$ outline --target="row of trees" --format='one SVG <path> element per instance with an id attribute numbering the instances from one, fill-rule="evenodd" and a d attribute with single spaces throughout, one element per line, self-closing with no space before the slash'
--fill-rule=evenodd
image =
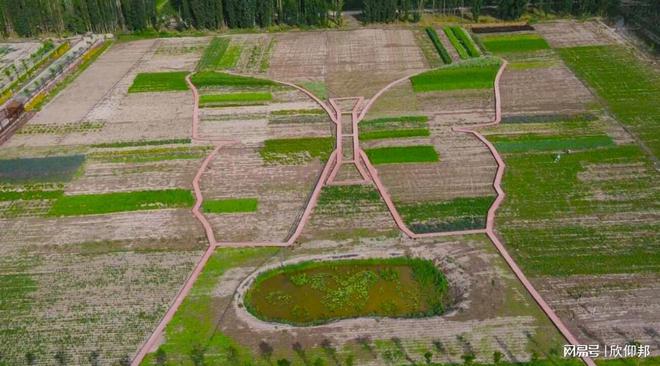
<path id="1" fill-rule="evenodd" d="M 552 12 L 565 15 L 571 14 L 579 16 L 596 15 L 613 15 L 617 13 L 620 5 L 620 0 L 495 0 L 491 1 L 477 0 L 470 0 L 468 4 L 474 19 L 477 21 L 484 7 L 495 7 L 498 18 L 510 20 L 519 18 L 526 9 L 535 9 L 545 13 Z"/>
<path id="2" fill-rule="evenodd" d="M 458 12 L 469 8 L 476 20 L 485 8 L 502 19 L 515 19 L 521 16 L 523 11 L 531 7 L 547 12 L 582 15 L 601 14 L 613 14 L 618 8 L 620 0 L 168 0 L 184 27 L 203 29 L 266 27 L 275 25 L 312 26 L 325 26 L 331 18 L 340 19 L 339 15 L 347 1 L 348 7 L 363 10 L 362 18 L 366 22 L 418 21 L 423 11 Z M 139 31 L 158 26 L 158 21 L 155 0 L 0 0 L 0 32 L 7 34 L 14 32 L 19 35 L 28 37 L 43 33 L 61 33 L 65 31 L 76 33 L 91 32 Z"/>
<path id="3" fill-rule="evenodd" d="M 27 37 L 42 33 L 60 33 L 67 31 L 75 33 L 94 32 L 110 32 L 120 29 L 135 31 L 143 30 L 155 24 L 156 13 L 155 0 L 0 0 L 0 31 L 4 34 L 14 32 L 20 36 Z"/>
<path id="4" fill-rule="evenodd" d="M 225 25 L 231 28 L 268 27 L 275 25 L 313 26 L 326 26 L 331 13 L 337 14 L 343 8 L 343 0 L 171 0 L 171 4 L 180 16 L 186 26 L 202 29 L 216 29 Z"/>

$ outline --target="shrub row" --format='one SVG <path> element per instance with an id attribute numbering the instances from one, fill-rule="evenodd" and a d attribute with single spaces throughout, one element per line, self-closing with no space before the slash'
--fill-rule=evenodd
<path id="1" fill-rule="evenodd" d="M 453 62 L 449 54 L 445 48 L 442 44 L 435 29 L 431 27 L 427 27 L 426 32 L 434 45 L 438 53 L 445 64 L 449 64 Z"/>
<path id="2" fill-rule="evenodd" d="M 451 26 L 451 30 L 467 51 L 468 55 L 471 57 L 478 57 L 482 55 L 479 50 L 474 43 L 474 42 L 467 32 L 462 28 L 458 26 Z"/>
<path id="3" fill-rule="evenodd" d="M 469 55 L 467 51 L 459 40 L 453 32 L 451 28 L 451 27 L 448 26 L 443 28 L 443 30 L 451 43 L 456 50 L 458 54 L 461 59 L 465 59 L 469 58 Z"/>

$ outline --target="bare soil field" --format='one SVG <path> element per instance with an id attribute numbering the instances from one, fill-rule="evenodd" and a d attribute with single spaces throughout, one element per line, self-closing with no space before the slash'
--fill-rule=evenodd
<path id="1" fill-rule="evenodd" d="M 594 45 L 606 45 L 621 42 L 619 37 L 610 29 L 595 21 L 586 21 L 582 22 L 567 20 L 560 20 L 551 22 L 535 24 L 534 27 L 548 42 L 553 48 L 572 47 Z"/>
<path id="2" fill-rule="evenodd" d="M 275 79 L 296 81 L 303 80 L 324 80 L 332 97 L 363 96 L 367 97 L 372 95 L 390 82 L 402 77 L 428 68 L 425 58 L 416 43 L 414 33 L 409 30 L 396 30 L 362 29 L 349 31 L 298 33 L 278 36 L 276 45 L 271 60 L 269 75 Z M 370 72 L 368 79 L 363 76 L 366 71 Z"/>

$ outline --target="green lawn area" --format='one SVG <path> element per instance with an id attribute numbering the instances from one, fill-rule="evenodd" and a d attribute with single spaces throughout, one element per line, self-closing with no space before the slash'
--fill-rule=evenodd
<path id="1" fill-rule="evenodd" d="M 218 72 L 206 71 L 202 71 L 193 75 L 191 79 L 194 85 L 200 88 L 209 87 L 252 87 L 273 86 L 277 84 L 270 80 L 258 78 L 241 76 Z"/>
<path id="2" fill-rule="evenodd" d="M 384 139 L 399 138 L 422 137 L 426 137 L 430 136 L 430 130 L 423 128 L 418 129 L 409 129 L 387 130 L 376 131 L 366 132 L 359 135 L 360 139 L 365 141 L 369 140 Z"/>
<path id="3" fill-rule="evenodd" d="M 265 163 L 274 164 L 297 164 L 317 158 L 323 161 L 327 160 L 334 147 L 334 138 L 326 137 L 310 137 L 308 138 L 274 139 L 264 141 L 264 145 L 260 150 L 260 154 Z"/>
<path id="4" fill-rule="evenodd" d="M 464 47 L 470 57 L 477 57 L 481 56 L 481 53 L 471 37 L 470 36 L 465 29 L 459 26 L 453 26 L 449 27 L 458 40 Z"/>
<path id="5" fill-rule="evenodd" d="M 333 320 L 371 316 L 406 318 L 422 317 L 438 315 L 444 312 L 448 296 L 448 283 L 443 275 L 430 260 L 411 258 L 389 258 L 383 259 L 321 261 L 299 263 L 277 268 L 260 274 L 247 292 L 245 299 L 246 308 L 255 316 L 264 320 L 299 325 L 323 324 Z"/>
<path id="6" fill-rule="evenodd" d="M 414 146 L 390 147 L 367 149 L 365 151 L 370 161 L 375 165 L 384 164 L 407 163 L 420 163 L 435 162 L 439 161 L 439 156 L 434 147 L 430 145 L 418 145 Z"/>
<path id="7" fill-rule="evenodd" d="M 215 106 L 224 106 L 243 105 L 262 104 L 273 100 L 273 95 L 269 92 L 241 92 L 239 93 L 211 94 L 202 95 L 200 98 L 200 105 L 204 107 Z"/>
<path id="8" fill-rule="evenodd" d="M 507 166 L 503 183 L 503 188 L 507 196 L 497 216 L 497 227 L 505 242 L 526 272 L 532 276 L 650 272 L 660 272 L 660 242 L 656 234 L 660 228 L 659 224 L 637 223 L 634 218 L 654 210 L 654 202 L 658 202 L 657 181 L 652 165 L 640 148 L 634 145 L 584 147 L 584 149 L 561 154 L 559 158 L 556 152 L 539 152 L 532 145 L 525 151 L 519 147 L 503 155 Z M 638 173 L 621 178 L 614 175 L 607 175 L 602 179 L 587 181 L 579 177 L 586 173 L 589 166 L 599 171 L 601 167 L 639 165 L 647 174 Z M 615 214 L 630 218 L 600 221 L 585 226 L 581 224 L 583 218 L 604 217 Z M 599 199 L 600 195 L 617 199 Z"/>
<path id="9" fill-rule="evenodd" d="M 549 49 L 550 47 L 544 38 L 536 34 L 519 34 L 517 35 L 500 35 L 480 36 L 481 41 L 488 51 L 495 53 L 528 52 Z"/>
<path id="10" fill-rule="evenodd" d="M 412 85 L 415 92 L 421 92 L 444 91 L 466 89 L 484 89 L 493 88 L 494 80 L 500 66 L 500 60 L 492 58 L 484 58 L 475 61 L 452 65 L 429 71 L 411 78 Z"/>
<path id="11" fill-rule="evenodd" d="M 238 199 L 224 199 L 204 200 L 202 204 L 202 208 L 205 213 L 235 213 L 256 212 L 258 207 L 258 200 L 255 198 L 240 198 Z"/>
<path id="12" fill-rule="evenodd" d="M 408 226 L 413 232 L 418 233 L 438 232 L 479 229 L 484 229 L 486 226 L 486 215 L 495 198 L 493 197 L 468 197 L 464 198 L 457 198 L 449 201 L 429 202 L 425 202 L 414 204 L 396 204 L 397 209 Z"/>
<path id="13" fill-rule="evenodd" d="M 154 73 L 142 73 L 138 74 L 129 89 L 129 93 L 146 92 L 180 91 L 188 90 L 188 86 L 185 80 L 187 72 L 156 72 Z"/>
<path id="14" fill-rule="evenodd" d="M 652 152 L 657 159 L 660 155 L 660 72 L 645 63 L 621 46 L 607 45 L 609 46 L 594 46 L 571 48 L 566 48 L 558 50 L 562 58 L 573 71 L 593 88 L 604 101 L 609 109 L 620 122 L 629 127 Z"/>
<path id="15" fill-rule="evenodd" d="M 194 200 L 191 191 L 182 189 L 168 189 L 162 190 L 105 193 L 99 194 L 65 195 L 58 199 L 48 212 L 48 216 L 71 216 L 101 214 L 130 211 L 147 210 L 170 208 L 192 207 Z"/>

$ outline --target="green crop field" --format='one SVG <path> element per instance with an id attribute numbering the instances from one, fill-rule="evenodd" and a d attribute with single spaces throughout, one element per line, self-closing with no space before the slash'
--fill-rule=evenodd
<path id="1" fill-rule="evenodd" d="M 502 35 L 480 36 L 481 41 L 488 51 L 496 53 L 528 52 L 549 49 L 550 47 L 544 38 L 536 34 L 520 34 L 518 35 Z"/>
<path id="2" fill-rule="evenodd" d="M 464 89 L 485 89 L 492 88 L 496 76 L 500 66 L 500 60 L 492 58 L 484 58 L 475 61 L 447 66 L 418 75 L 411 78 L 412 85 L 415 92 L 423 92 L 444 91 Z"/>
<path id="3" fill-rule="evenodd" d="M 60 190 L 45 191 L 39 190 L 32 190 L 12 191 L 0 190 L 0 201 L 6 201 L 29 200 L 39 200 L 56 199 L 61 197 L 64 192 Z"/>
<path id="4" fill-rule="evenodd" d="M 197 70 L 212 70 L 216 69 L 221 68 L 221 61 L 227 50 L 229 46 L 230 42 L 229 38 L 215 37 L 209 44 L 205 50 L 197 66 Z"/>
<path id="5" fill-rule="evenodd" d="M 548 121 L 550 122 L 509 125 L 503 134 L 504 125 L 493 130 L 500 131 L 496 136 L 487 136 L 503 153 L 507 166 L 502 186 L 507 195 L 497 217 L 498 230 L 525 272 L 533 276 L 561 276 L 581 274 L 604 274 L 660 271 L 660 242 L 655 234 L 660 227 L 656 224 L 637 222 L 636 217 L 652 210 L 658 199 L 653 166 L 641 149 L 634 145 L 614 145 L 609 137 L 597 134 L 602 127 L 600 121 L 572 121 L 566 122 Z M 570 132 L 570 138 L 558 138 L 551 136 L 521 136 L 517 129 L 549 129 Z M 607 217 L 617 214 L 618 220 L 598 220 L 597 225 L 584 223 L 594 217 Z M 626 172 L 634 166 L 634 172 L 617 175 L 616 171 Z M 615 199 L 599 199 L 599 197 L 618 197 Z M 607 169 L 616 169 L 609 174 Z M 544 151 L 549 146 L 551 151 Z"/>
<path id="6" fill-rule="evenodd" d="M 260 155 L 266 163 L 275 164 L 295 164 L 308 161 L 317 158 L 323 161 L 327 160 L 333 149 L 334 138 L 324 138 L 326 137 L 316 138 L 311 137 L 309 138 L 276 139 L 266 140 L 260 151 Z"/>
<path id="7" fill-rule="evenodd" d="M 396 138 L 421 137 L 426 137 L 430 136 L 430 131 L 428 127 L 428 117 L 424 116 L 402 116 L 398 117 L 390 117 L 361 121 L 359 125 L 360 131 L 359 138 L 365 141 L 370 140 Z"/>
<path id="8" fill-rule="evenodd" d="M 494 197 L 468 197 L 466 198 L 457 198 L 449 201 L 433 202 L 426 202 L 414 204 L 397 204 L 397 208 L 399 212 L 409 228 L 416 233 L 421 233 L 481 229 L 486 228 L 486 215 L 494 200 Z"/>
<path id="9" fill-rule="evenodd" d="M 210 94 L 202 95 L 200 98 L 200 106 L 204 107 L 219 106 L 251 105 L 256 104 L 263 104 L 267 102 L 272 101 L 273 97 L 271 93 L 267 92 L 242 92 L 240 93 Z"/>
<path id="10" fill-rule="evenodd" d="M 442 60 L 444 64 L 451 64 L 452 60 L 448 52 L 443 45 L 440 40 L 436 30 L 432 27 L 427 27 L 425 30 L 427 34 L 434 46 L 438 54 Z"/>
<path id="11" fill-rule="evenodd" d="M 588 47 L 567 48 L 559 50 L 561 57 L 576 74 L 590 85 L 604 101 L 609 109 L 620 122 L 630 127 L 632 131 L 653 153 L 656 158 L 660 156 L 660 102 L 660 72 L 646 64 L 624 48 L 619 46 L 590 46 Z"/>
<path id="12" fill-rule="evenodd" d="M 205 213 L 235 213 L 256 212 L 258 208 L 258 200 L 255 198 L 240 198 L 236 199 L 223 199 L 203 200 L 202 208 Z"/>
<path id="13" fill-rule="evenodd" d="M 200 88 L 209 87 L 254 87 L 273 86 L 277 84 L 275 82 L 265 79 L 241 76 L 224 73 L 207 71 L 203 71 L 193 75 L 191 79 L 195 86 Z"/>
<path id="14" fill-rule="evenodd" d="M 92 152 L 87 155 L 90 160 L 112 163 L 137 163 L 174 160 L 197 159 L 204 158 L 213 147 L 207 146 L 181 146 L 179 147 L 163 147 L 144 149 L 116 150 L 107 150 Z"/>
<path id="15" fill-rule="evenodd" d="M 189 190 L 179 189 L 167 189 L 165 190 L 139 191 L 129 192 L 119 192 L 98 194 L 66 195 L 59 198 L 51 208 L 47 215 L 51 216 L 70 216 L 102 214 L 131 211 L 186 207 L 192 207 L 194 200 L 192 194 Z"/>
<path id="16" fill-rule="evenodd" d="M 401 317 L 421 317 L 438 315 L 444 312 L 448 298 L 448 285 L 444 276 L 431 261 L 411 258 L 392 258 L 388 259 L 351 260 L 305 262 L 276 268 L 260 274 L 247 292 L 245 299 L 246 308 L 254 315 L 265 320 L 299 325 L 322 324 L 333 320 L 368 316 Z"/>
<path id="17" fill-rule="evenodd" d="M 154 73 L 142 73 L 138 74 L 129 89 L 129 93 L 146 92 L 180 91 L 188 90 L 188 86 L 185 79 L 187 72 L 156 72 Z"/>
<path id="18" fill-rule="evenodd" d="M 390 147 L 367 149 L 365 151 L 370 161 L 375 165 L 384 164 L 411 163 L 422 163 L 435 162 L 439 161 L 439 156 L 434 147 L 430 145 L 418 145 L 414 146 Z"/>
<path id="19" fill-rule="evenodd" d="M 502 153 L 536 151 L 548 151 L 581 150 L 599 147 L 604 147 L 615 146 L 611 138 L 605 135 L 572 137 L 568 136 L 553 136 L 528 134 L 512 137 L 494 137 L 490 139 L 494 144 L 497 150 Z"/>

